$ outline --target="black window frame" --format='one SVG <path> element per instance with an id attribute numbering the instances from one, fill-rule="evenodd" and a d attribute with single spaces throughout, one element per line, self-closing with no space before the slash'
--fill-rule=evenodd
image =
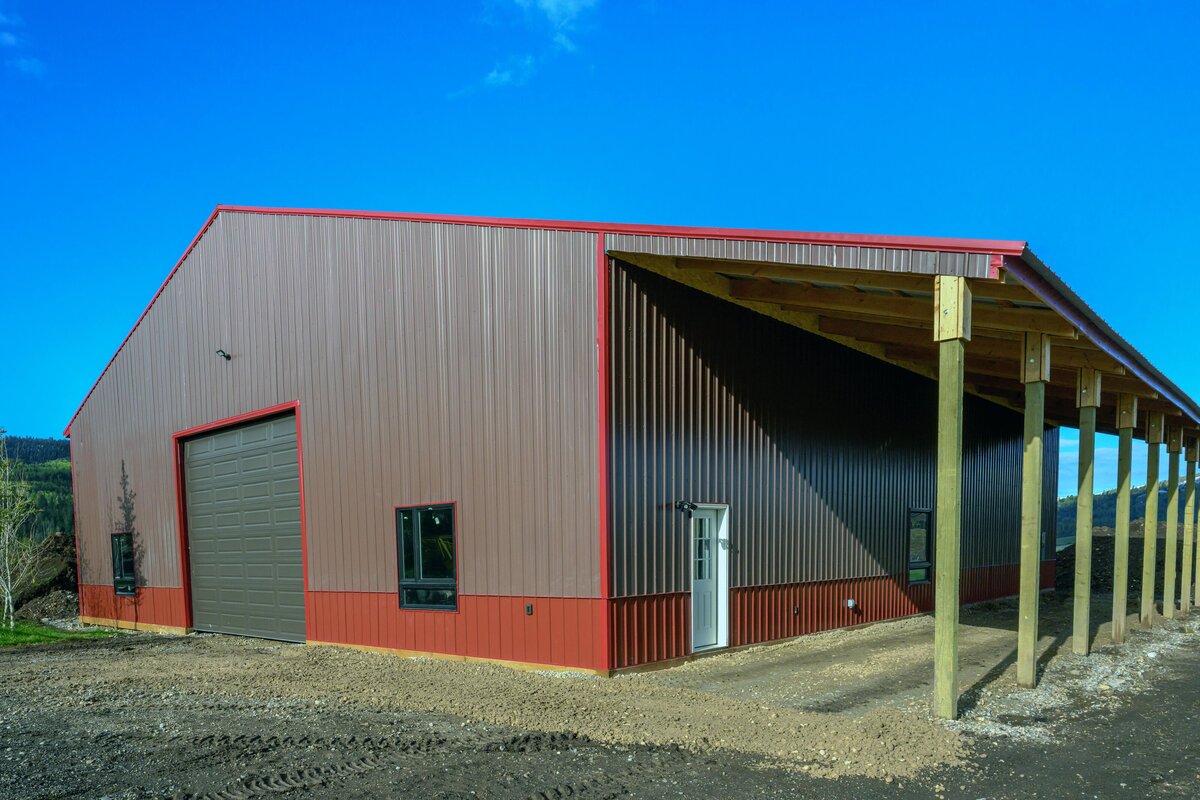
<path id="1" fill-rule="evenodd" d="M 935 551 L 935 531 L 933 510 L 929 508 L 909 507 L 906 516 L 905 545 L 906 549 L 906 568 L 905 573 L 907 585 L 920 585 L 932 583 Z M 912 557 L 912 517 L 917 514 L 924 514 L 927 519 L 927 539 L 926 548 L 928 559 L 921 561 L 914 561 Z M 924 570 L 926 578 L 913 580 L 912 573 L 916 570 Z"/>
<path id="2" fill-rule="evenodd" d="M 110 541 L 113 573 L 113 585 L 115 594 L 119 596 L 135 596 L 137 591 L 136 564 L 133 536 L 132 532 L 112 532 Z M 127 546 L 127 555 L 123 552 Z"/>
<path id="3" fill-rule="evenodd" d="M 395 531 L 397 550 L 398 601 L 401 609 L 457 612 L 458 608 L 457 576 L 458 572 L 457 510 L 455 503 L 442 503 L 395 507 Z M 420 511 L 447 511 L 450 515 L 450 529 L 453 552 L 454 576 L 450 578 L 425 578 L 422 573 L 420 515 Z M 454 600 L 448 604 L 414 603 L 405 601 L 405 589 L 450 590 Z M 414 531 L 412 552 L 406 552 L 403 539 L 402 515 L 406 512 L 412 512 Z M 405 578 L 409 558 L 413 561 L 413 578 Z"/>

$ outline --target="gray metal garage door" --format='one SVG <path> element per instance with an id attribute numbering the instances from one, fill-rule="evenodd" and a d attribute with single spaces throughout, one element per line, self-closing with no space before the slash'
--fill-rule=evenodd
<path id="1" fill-rule="evenodd" d="M 184 442 L 184 455 L 193 623 L 194 629 L 292 641 L 305 641 L 305 628 L 298 464 L 295 415 L 290 415 L 226 430 Z"/>

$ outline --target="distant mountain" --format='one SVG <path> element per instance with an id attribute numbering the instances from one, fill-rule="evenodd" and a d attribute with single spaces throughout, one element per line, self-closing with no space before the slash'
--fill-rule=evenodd
<path id="1" fill-rule="evenodd" d="M 33 499 L 40 511 L 30 524 L 30 532 L 39 537 L 59 532 L 74 536 L 71 472 L 69 456 L 69 440 L 63 439 L 6 436 L 5 447 L 9 457 L 22 463 L 21 478 L 30 484 Z"/>
<path id="2" fill-rule="evenodd" d="M 1057 537 L 1060 544 L 1073 541 L 1075 536 L 1077 501 L 1075 496 L 1059 499 L 1057 511 Z M 1117 493 L 1115 489 L 1096 494 L 1093 501 L 1093 525 L 1105 527 L 1115 527 Z M 1146 486 L 1131 489 L 1131 519 L 1136 520 L 1143 518 L 1145 513 L 1147 495 Z M 1159 484 L 1159 522 L 1166 520 L 1167 485 L 1165 482 Z M 1181 481 L 1179 500 L 1179 517 L 1181 524 L 1183 517 L 1185 484 Z"/>
<path id="3" fill-rule="evenodd" d="M 70 458 L 70 442 L 66 439 L 6 436 L 5 444 L 9 457 L 27 464 L 38 464 L 51 461 Z"/>

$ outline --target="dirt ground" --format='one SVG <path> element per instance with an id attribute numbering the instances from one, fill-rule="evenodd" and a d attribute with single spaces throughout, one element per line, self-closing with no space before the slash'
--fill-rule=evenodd
<path id="1" fill-rule="evenodd" d="M 1093 536 L 1092 561 L 1092 591 L 1111 592 L 1113 584 L 1115 533 L 1112 528 L 1096 527 Z M 1144 543 L 1139 524 L 1130 536 L 1128 559 L 1129 597 L 1140 603 L 1144 558 Z M 1073 544 L 1058 552 L 1056 562 L 1056 583 L 1059 589 L 1068 591 L 1073 588 L 1076 546 Z M 1165 551 L 1165 528 L 1164 524 L 1156 548 L 1155 590 L 1158 598 L 1162 598 L 1164 579 Z M 1176 575 L 1181 577 L 1183 564 L 1183 545 L 1176 547 Z"/>
<path id="2" fill-rule="evenodd" d="M 1048 593 L 1041 604 L 1043 676 L 1035 691 L 1014 687 L 1015 606 L 1003 602 L 963 610 L 961 644 L 964 719 L 951 725 L 930 719 L 932 618 L 921 617 L 705 658 L 674 669 L 608 679 L 513 671 L 500 667 L 416 659 L 208 635 L 177 637 L 131 634 L 102 641 L 0 651 L 0 797 L 188 797 L 243 798 L 282 793 L 319 797 L 541 798 L 580 797 L 860 797 L 1195 796 L 1199 795 L 1200 615 L 1134 631 L 1124 647 L 1107 642 L 1107 598 L 1099 595 L 1093 611 L 1095 652 L 1086 659 L 1070 653 L 1070 600 Z"/>

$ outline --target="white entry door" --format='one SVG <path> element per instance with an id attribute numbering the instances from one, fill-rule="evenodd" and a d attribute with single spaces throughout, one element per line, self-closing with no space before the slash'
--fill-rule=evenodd
<path id="1" fill-rule="evenodd" d="M 728 554 L 729 543 L 726 521 L 726 509 L 717 507 L 699 507 L 691 515 L 692 569 L 692 645 L 694 651 L 727 646 Z"/>

